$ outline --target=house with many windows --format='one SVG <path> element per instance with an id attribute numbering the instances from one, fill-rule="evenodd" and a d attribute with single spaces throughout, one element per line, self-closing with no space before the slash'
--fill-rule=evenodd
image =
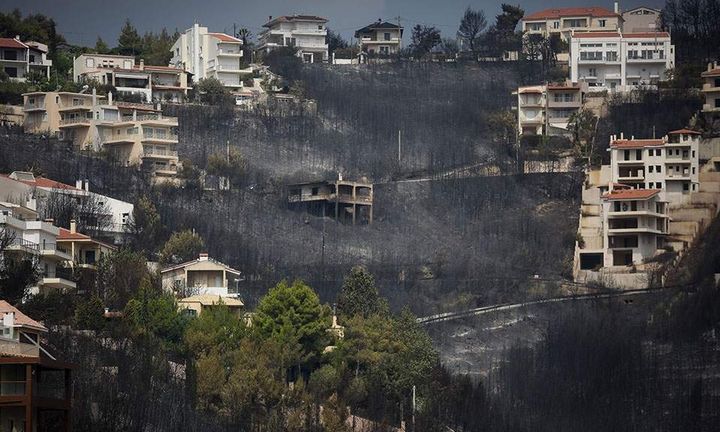
<path id="1" fill-rule="evenodd" d="M 586 83 L 590 91 L 608 90 L 612 92 L 617 91 L 628 91 L 636 88 L 656 86 L 658 82 L 667 79 L 667 72 L 675 67 L 675 52 L 668 32 L 625 33 L 621 32 L 587 32 L 573 31 L 570 36 L 570 80 L 574 83 Z"/>
<path id="2" fill-rule="evenodd" d="M 71 220 L 69 229 L 63 228 L 59 228 L 59 234 L 57 238 L 57 244 L 71 256 L 71 259 L 65 263 L 74 270 L 84 270 L 97 271 L 97 264 L 101 259 L 115 251 L 116 247 L 88 236 L 77 231 L 77 225 L 75 220 Z"/>
<path id="3" fill-rule="evenodd" d="M 309 15 L 287 15 L 289 16 L 270 17 L 263 26 L 263 30 L 258 34 L 258 43 L 257 52 L 267 53 L 280 47 L 297 47 L 297 54 L 305 63 L 328 62 L 327 25 L 328 20 L 319 16 Z"/>
<path id="4" fill-rule="evenodd" d="M 91 54 L 81 54 L 73 60 L 73 78 L 75 82 L 95 81 L 101 84 L 114 86 L 118 95 L 135 95 L 145 102 L 159 102 L 163 101 L 180 102 L 185 101 L 189 89 L 188 78 L 189 73 L 181 67 L 158 65 L 146 65 L 143 59 L 136 65 L 134 56 Z"/>
<path id="5" fill-rule="evenodd" d="M 9 244 L 2 253 L 17 259 L 27 259 L 37 264 L 40 275 L 36 285 L 30 288 L 30 294 L 46 293 L 52 290 L 61 290 L 74 289 L 77 285 L 73 280 L 71 271 L 63 265 L 72 258 L 67 251 L 58 245 L 59 228 L 53 225 L 52 221 L 44 221 L 38 220 L 38 215 L 35 211 L 14 203 L 2 202 L 0 206 L 0 232 Z"/>
<path id="6" fill-rule="evenodd" d="M 517 96 L 517 125 L 520 135 L 568 135 L 568 124 L 571 116 L 582 108 L 584 91 L 581 85 L 573 85 L 566 83 L 552 84 L 520 87 L 513 94 Z"/>
<path id="7" fill-rule="evenodd" d="M 30 73 L 35 72 L 47 78 L 50 78 L 50 69 L 52 65 L 52 61 L 47 58 L 48 49 L 47 45 L 35 41 L 24 42 L 17 38 L 0 38 L 0 70 L 7 74 L 10 79 L 18 81 L 25 81 Z"/>
<path id="8" fill-rule="evenodd" d="M 395 24 L 378 19 L 378 21 L 368 25 L 356 31 L 354 35 L 358 42 L 361 51 L 371 55 L 393 55 L 398 53 L 401 47 L 403 32 L 403 27 Z"/>
<path id="9" fill-rule="evenodd" d="M 178 141 L 177 129 L 178 125 L 177 118 L 164 116 L 159 106 L 114 101 L 112 93 L 108 93 L 107 98 L 96 96 L 94 88 L 92 94 L 57 92 L 37 92 L 24 94 L 24 110 L 26 114 L 24 128 L 27 133 L 46 133 L 56 135 L 61 139 L 72 142 L 77 149 L 98 151 L 105 150 L 120 163 L 127 166 L 136 165 L 153 175 L 155 180 L 160 182 L 175 180 L 178 169 L 177 145 Z"/>
<path id="10" fill-rule="evenodd" d="M 207 27 L 203 27 L 196 23 L 190 28 L 183 32 L 171 48 L 172 53 L 171 66 L 189 71 L 192 75 L 193 82 L 197 82 L 202 79 L 211 77 L 217 79 L 232 92 L 238 91 L 245 86 L 245 81 L 251 77 L 252 70 L 245 63 L 250 60 L 245 60 L 242 40 L 224 33 L 209 32 Z"/>
<path id="11" fill-rule="evenodd" d="M 600 32 L 617 31 L 622 29 L 623 19 L 619 13 L 617 3 L 615 3 L 615 11 L 600 7 L 583 7 L 553 8 L 547 9 L 524 16 L 521 21 L 521 29 L 525 35 L 540 35 L 548 37 L 554 34 L 560 35 L 562 40 L 568 41 L 572 32 L 576 30 L 588 32 Z"/>
<path id="12" fill-rule="evenodd" d="M 598 281 L 611 285 L 615 283 L 625 287 L 647 287 L 657 257 L 670 249 L 681 250 L 687 243 L 686 239 L 697 228 L 695 220 L 686 218 L 702 211 L 693 199 L 701 190 L 699 186 L 699 133 L 685 129 L 670 132 L 660 139 L 640 139 L 611 136 L 609 149 L 611 162 L 600 170 L 590 171 L 582 195 L 581 214 L 576 248 L 574 274 L 577 282 Z"/>

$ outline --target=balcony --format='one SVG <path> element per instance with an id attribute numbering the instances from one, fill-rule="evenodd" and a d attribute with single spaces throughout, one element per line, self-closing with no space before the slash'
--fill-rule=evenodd
<path id="1" fill-rule="evenodd" d="M 28 103 L 24 104 L 23 109 L 24 112 L 28 112 L 45 111 L 45 104 L 44 100 L 43 100 L 32 103 Z"/>
<path id="2" fill-rule="evenodd" d="M 70 118 L 61 119 L 59 123 L 60 127 L 79 127 L 90 126 L 92 120 L 85 117 L 74 117 Z"/>
<path id="3" fill-rule="evenodd" d="M 548 99 L 548 107 L 553 108 L 579 108 L 583 105 L 579 97 L 568 100 L 563 98 L 559 99 L 551 98 Z"/>
<path id="4" fill-rule="evenodd" d="M 178 137 L 177 133 L 167 131 L 164 133 L 159 133 L 151 130 L 149 131 L 144 128 L 142 136 L 142 142 L 148 142 L 152 143 L 154 142 L 164 144 L 176 144 L 178 141 Z"/>
<path id="5" fill-rule="evenodd" d="M 684 169 L 681 171 L 676 172 L 675 170 L 668 170 L 665 177 L 667 181 L 682 180 L 690 180 L 690 170 L 688 169 Z"/>
<path id="6" fill-rule="evenodd" d="M 628 53 L 627 58 L 627 62 L 640 63 L 665 63 L 667 59 L 664 55 L 664 52 L 660 51 L 661 52 L 649 52 L 640 54 L 636 54 Z"/>
<path id="7" fill-rule="evenodd" d="M 19 357 L 39 357 L 39 347 L 36 345 L 27 343 L 23 343 L 13 340 L 0 338 L 0 353 L 2 356 Z M 0 380 L 0 396 L 23 395 L 25 392 L 25 381 L 12 381 Z"/>
<path id="8" fill-rule="evenodd" d="M 217 49 L 217 56 L 229 57 L 238 58 L 243 57 L 244 54 L 242 49 L 234 50 L 219 49 L 218 51 Z"/>
<path id="9" fill-rule="evenodd" d="M 72 279 L 72 272 L 68 269 L 56 269 L 54 272 L 50 271 L 41 276 L 39 284 L 40 288 L 67 289 L 72 289 L 76 288 L 76 283 Z"/>
<path id="10" fill-rule="evenodd" d="M 133 144 L 139 139 L 140 135 L 138 134 L 133 134 L 121 133 L 119 134 L 106 134 L 101 137 L 102 144 L 112 145 L 113 144 Z"/>
<path id="11" fill-rule="evenodd" d="M 177 160 L 178 156 L 178 152 L 174 150 L 161 149 L 157 149 L 150 147 L 144 147 L 143 152 L 141 156 L 143 158 L 171 160 Z"/>
<path id="12" fill-rule="evenodd" d="M 61 112 L 80 110 L 90 110 L 92 107 L 91 101 L 81 100 L 74 100 L 70 103 L 66 104 L 66 103 L 61 102 L 60 106 L 57 110 Z"/>
<path id="13" fill-rule="evenodd" d="M 55 261 L 71 261 L 72 257 L 68 251 L 62 248 L 59 248 L 56 244 L 52 243 L 44 243 L 41 245 L 39 245 L 39 251 L 41 256 Z"/>
<path id="14" fill-rule="evenodd" d="M 587 54 L 581 52 L 578 61 L 579 64 L 607 64 L 620 63 L 620 59 L 619 56 L 608 56 L 604 55 L 596 56 L 584 56 L 581 54 Z"/>
<path id="15" fill-rule="evenodd" d="M 720 84 L 720 83 L 716 82 L 709 83 L 705 82 L 702 87 L 702 91 L 707 93 L 714 92 L 720 92 L 720 86 L 717 84 Z"/>
<path id="16" fill-rule="evenodd" d="M 360 40 L 363 45 L 386 44 L 400 44 L 400 39 L 396 37 L 387 39 L 380 39 L 368 37 L 364 37 Z"/>

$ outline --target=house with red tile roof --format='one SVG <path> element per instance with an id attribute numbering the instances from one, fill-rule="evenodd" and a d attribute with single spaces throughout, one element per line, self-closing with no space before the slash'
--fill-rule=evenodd
<path id="1" fill-rule="evenodd" d="M 670 35 L 666 32 L 646 32 L 634 33 L 618 31 L 591 32 L 578 30 L 573 30 L 570 34 L 569 52 L 570 82 L 575 83 L 586 83 L 590 91 L 629 91 L 633 89 L 647 87 L 656 87 L 658 82 L 668 79 L 667 73 L 675 67 L 675 54 Z"/>
<path id="2" fill-rule="evenodd" d="M 268 53 L 273 50 L 282 47 L 295 47 L 298 51 L 297 55 L 306 63 L 328 62 L 327 25 L 328 19 L 312 15 L 288 15 L 275 17 L 270 16 L 267 22 L 263 25 L 263 29 L 258 35 L 258 44 L 257 51 L 261 53 Z"/>
<path id="3" fill-rule="evenodd" d="M 73 269 L 80 269 L 97 270 L 97 263 L 104 257 L 118 249 L 114 246 L 81 233 L 77 231 L 77 224 L 75 220 L 71 220 L 69 229 L 63 228 L 59 228 L 59 234 L 57 237 L 57 245 L 69 253 L 72 259 L 65 263 Z"/>
<path id="4" fill-rule="evenodd" d="M 207 27 L 196 24 L 182 33 L 171 48 L 172 54 L 170 65 L 191 72 L 193 83 L 205 78 L 215 78 L 232 92 L 240 91 L 248 80 L 252 78 L 252 71 L 248 66 L 249 59 L 244 59 L 244 49 L 242 40 L 234 36 L 217 32 L 209 32 Z"/>
<path id="5" fill-rule="evenodd" d="M 529 35 L 536 34 L 546 36 L 557 34 L 564 40 L 568 41 L 572 31 L 579 30 L 590 32 L 599 32 L 616 31 L 622 29 L 622 17 L 617 9 L 617 3 L 614 4 L 616 10 L 612 11 L 605 8 L 596 6 L 584 7 L 551 8 L 532 13 L 523 17 L 521 21 L 521 28 L 524 34 Z"/>
<path id="6" fill-rule="evenodd" d="M 0 375 L 2 382 L 2 410 L 0 410 L 0 423 L 4 430 L 24 430 L 28 431 L 43 430 L 69 431 L 71 426 L 72 370 L 74 366 L 57 358 L 44 344 L 43 339 L 49 331 L 46 327 L 23 313 L 4 300 L 0 300 L 0 358 Z"/>
<path id="7" fill-rule="evenodd" d="M 47 58 L 48 47 L 44 44 L 32 41 L 24 42 L 17 38 L 0 38 L 0 70 L 4 71 L 12 80 L 25 81 L 28 74 L 34 70 L 49 78 L 52 61 Z"/>
<path id="8" fill-rule="evenodd" d="M 158 65 L 146 65 L 142 58 L 137 65 L 134 56 L 111 55 L 86 53 L 75 58 L 73 62 L 73 80 L 78 83 L 90 80 L 115 87 L 119 96 L 126 95 L 139 95 L 143 102 L 164 102 L 169 101 L 178 103 L 186 100 L 189 88 L 189 77 L 190 73 L 181 67 Z"/>

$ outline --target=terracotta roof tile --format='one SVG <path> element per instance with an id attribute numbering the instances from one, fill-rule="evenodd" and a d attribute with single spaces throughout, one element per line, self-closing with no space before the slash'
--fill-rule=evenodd
<path id="1" fill-rule="evenodd" d="M 207 33 L 210 35 L 223 42 L 241 43 L 243 42 L 239 39 L 224 33 Z"/>
<path id="2" fill-rule="evenodd" d="M 610 146 L 613 148 L 639 148 L 648 147 L 661 146 L 665 144 L 664 140 L 660 139 L 621 139 L 610 142 Z"/>
<path id="3" fill-rule="evenodd" d="M 29 317 L 10 304 L 4 300 L 0 300 L 0 314 L 3 314 L 11 312 L 15 312 L 15 324 L 32 329 L 44 332 L 48 331 L 45 326 Z"/>
<path id="4" fill-rule="evenodd" d="M 677 130 L 668 132 L 668 135 L 691 134 L 689 135 L 701 135 L 701 133 L 700 132 L 688 129 L 681 129 Z"/>
<path id="5" fill-rule="evenodd" d="M 59 230 L 59 235 L 57 236 L 57 240 L 90 240 L 92 237 L 77 232 L 73 233 L 69 230 L 61 227 Z"/>
<path id="6" fill-rule="evenodd" d="M 48 188 L 57 189 L 64 189 L 78 191 L 84 191 L 81 189 L 79 189 L 73 186 L 52 180 L 42 177 L 35 177 L 35 181 L 21 180 L 13 179 L 7 174 L 0 174 L 0 176 L 32 186 Z"/>
<path id="7" fill-rule="evenodd" d="M 622 35 L 626 38 L 669 38 L 670 34 L 666 32 L 640 32 L 638 33 L 625 33 Z"/>
<path id="8" fill-rule="evenodd" d="M 206 294 L 198 294 L 200 295 L 195 295 L 179 300 L 178 303 L 199 303 L 205 306 L 210 306 L 218 304 L 221 302 L 225 305 L 229 307 L 241 307 L 245 304 L 240 300 L 235 298 L 229 297 L 223 297 L 218 295 Z"/>
<path id="9" fill-rule="evenodd" d="M 704 77 L 709 77 L 720 76 L 720 66 L 709 71 L 705 71 L 701 73 L 701 76 Z"/>
<path id="10" fill-rule="evenodd" d="M 547 9 L 528 15 L 523 18 L 524 21 L 533 20 L 551 19 L 565 17 L 580 17 L 584 16 L 599 17 L 619 17 L 620 15 L 613 12 L 608 9 L 601 7 L 570 7 L 568 8 L 557 8 Z"/>
<path id="11" fill-rule="evenodd" d="M 16 39 L 12 38 L 0 38 L 0 47 L 5 48 L 27 49 L 28 47 L 27 45 Z"/>
<path id="12" fill-rule="evenodd" d="M 659 189 L 624 189 L 620 190 L 614 190 L 610 192 L 603 195 L 603 199 L 608 200 L 643 200 L 651 198 L 662 191 Z"/>

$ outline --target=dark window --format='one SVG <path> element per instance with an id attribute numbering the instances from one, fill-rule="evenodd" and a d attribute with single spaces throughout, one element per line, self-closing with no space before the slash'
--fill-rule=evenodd
<path id="1" fill-rule="evenodd" d="M 689 191 L 689 183 L 683 183 L 683 191 Z"/>
<path id="2" fill-rule="evenodd" d="M 312 190 L 311 194 L 314 196 L 318 195 L 319 193 L 319 187 L 313 187 Z"/>
<path id="3" fill-rule="evenodd" d="M 10 50 L 5 50 L 4 55 L 4 59 L 7 60 L 16 60 L 18 59 L 17 52 L 18 51 Z"/>
<path id="4" fill-rule="evenodd" d="M 7 75 L 14 78 L 19 76 L 18 75 L 17 68 L 7 67 L 5 67 L 4 70 Z"/>
<path id="5" fill-rule="evenodd" d="M 625 150 L 624 153 L 624 160 L 630 160 L 630 152 L 629 150 Z"/>
<path id="6" fill-rule="evenodd" d="M 642 150 L 636 150 L 636 160 L 642 160 Z"/>
<path id="7" fill-rule="evenodd" d="M 389 41 L 390 39 L 390 33 L 384 33 L 384 40 Z"/>
<path id="8" fill-rule="evenodd" d="M 34 54 L 30 54 L 29 57 L 29 61 L 30 63 L 34 63 L 35 62 L 35 58 Z"/>

